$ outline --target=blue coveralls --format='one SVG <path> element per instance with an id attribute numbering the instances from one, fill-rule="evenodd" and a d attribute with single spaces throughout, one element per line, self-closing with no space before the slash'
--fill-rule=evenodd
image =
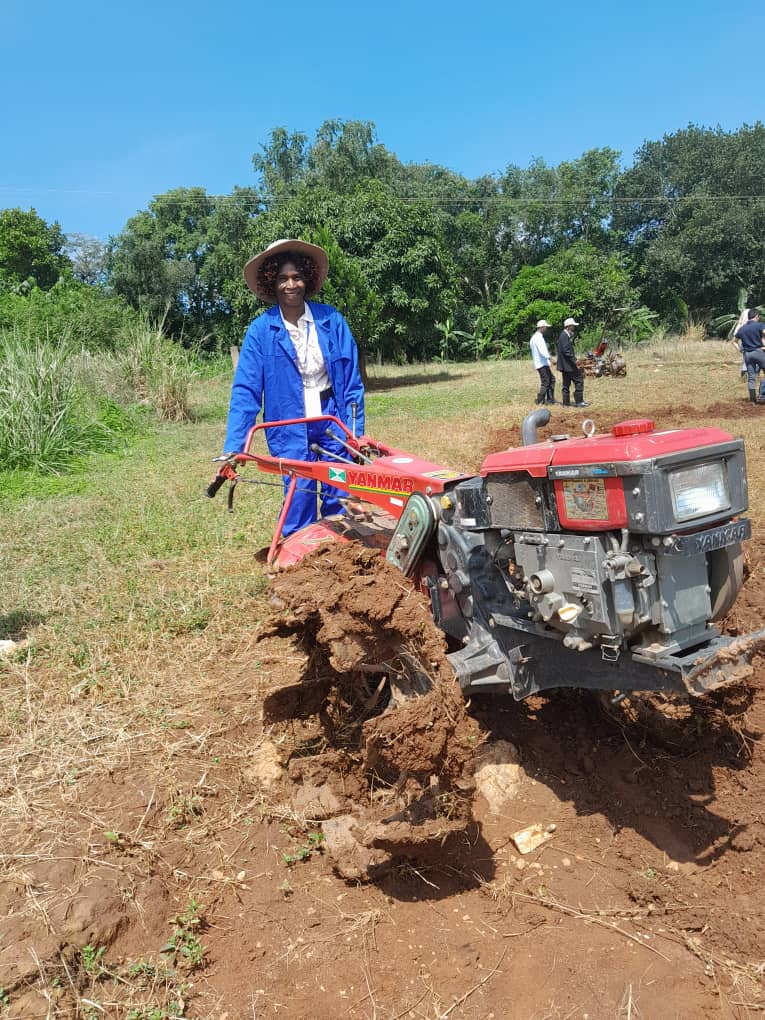
<path id="1" fill-rule="evenodd" d="M 278 305 L 273 305 L 251 323 L 245 336 L 233 382 L 224 448 L 226 452 L 241 452 L 247 435 L 262 409 L 264 422 L 305 417 L 303 385 L 294 345 L 283 323 Z M 352 402 L 357 403 L 356 432 L 360 436 L 364 430 L 364 389 L 359 370 L 356 343 L 343 316 L 332 306 L 306 301 L 311 311 L 332 391 L 322 402 L 322 414 L 334 414 L 350 429 L 352 425 Z M 265 430 L 269 452 L 276 457 L 313 461 L 320 457 L 309 448 L 314 441 L 326 449 L 348 457 L 345 450 L 324 433 L 328 423 L 322 422 L 308 426 L 300 424 Z M 317 520 L 317 484 L 305 479 L 298 479 L 298 485 L 282 531 L 285 536 Z M 321 483 L 321 516 L 342 512 L 338 489 Z M 284 477 L 285 494 L 290 477 Z"/>

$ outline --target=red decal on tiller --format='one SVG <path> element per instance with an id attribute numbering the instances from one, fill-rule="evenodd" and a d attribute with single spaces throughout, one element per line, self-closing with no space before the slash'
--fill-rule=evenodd
<path id="1" fill-rule="evenodd" d="M 349 470 L 347 474 L 348 482 L 350 486 L 366 488 L 376 490 L 410 493 L 414 491 L 414 484 L 411 478 L 395 475 L 386 475 L 373 472 L 354 470 Z"/>

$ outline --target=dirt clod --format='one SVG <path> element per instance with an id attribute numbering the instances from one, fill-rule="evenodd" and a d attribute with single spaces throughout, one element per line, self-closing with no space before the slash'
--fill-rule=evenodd
<path id="1" fill-rule="evenodd" d="M 521 785 L 521 773 L 518 749 L 506 741 L 498 740 L 480 748 L 476 756 L 475 782 L 478 790 L 487 802 L 490 812 L 495 815 L 500 814 L 505 806 L 517 796 Z"/>
<path id="2" fill-rule="evenodd" d="M 375 551 L 352 545 L 319 550 L 295 566 L 277 575 L 272 585 L 283 610 L 266 624 L 263 634 L 291 630 L 309 656 L 300 681 L 268 691 L 265 711 L 269 720 L 312 717 L 322 738 L 297 768 L 290 762 L 290 778 L 311 773 L 310 783 L 292 796 L 293 807 L 320 819 L 338 813 L 352 788 L 355 796 L 351 821 L 329 826 L 326 844 L 339 873 L 355 877 L 372 867 L 377 877 L 383 864 L 402 858 L 437 858 L 450 834 L 462 832 L 471 820 L 474 754 L 480 735 L 478 724 L 467 714 L 464 699 L 446 659 L 443 636 L 434 625 L 424 601 L 404 577 Z M 344 858 L 355 858 L 350 868 Z"/>

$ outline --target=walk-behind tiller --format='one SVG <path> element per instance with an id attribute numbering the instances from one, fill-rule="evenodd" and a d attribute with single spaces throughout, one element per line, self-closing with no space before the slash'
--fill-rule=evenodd
<path id="1" fill-rule="evenodd" d="M 716 625 L 730 611 L 743 582 L 742 542 L 751 537 L 751 522 L 741 516 L 748 504 L 743 441 L 713 427 L 658 431 L 648 418 L 620 422 L 599 436 L 592 421 L 584 421 L 582 438 L 559 435 L 538 442 L 537 428 L 550 422 L 548 409 L 530 413 L 522 423 L 522 446 L 487 456 L 477 476 L 452 471 L 367 437 L 356 438 L 336 417 L 321 418 L 347 451 L 347 456 L 307 462 L 248 452 L 228 457 L 207 492 L 213 497 L 226 479 L 231 479 L 230 504 L 240 467 L 252 461 L 262 472 L 290 476 L 288 502 L 300 479 L 329 483 L 349 494 L 348 515 L 324 519 L 282 540 L 283 507 L 268 557 L 273 566 L 289 566 L 324 542 L 357 540 L 383 549 L 386 559 L 408 576 L 427 599 L 435 622 L 448 637 L 451 663 L 464 692 L 510 692 L 517 700 L 553 686 L 617 691 L 669 691 L 698 695 L 752 675 L 752 656 L 765 645 L 765 630 L 733 638 L 721 635 Z M 307 420 L 259 424 L 249 432 L 246 452 L 260 430 Z M 357 500 L 371 505 L 365 513 Z"/>

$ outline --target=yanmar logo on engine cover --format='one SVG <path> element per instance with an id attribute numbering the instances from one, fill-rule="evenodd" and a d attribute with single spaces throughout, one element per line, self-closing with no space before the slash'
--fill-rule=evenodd
<path id="1" fill-rule="evenodd" d="M 359 491 L 374 492 L 390 495 L 410 495 L 414 490 L 413 479 L 379 472 L 354 469 L 349 469 L 343 472 L 346 476 L 346 483 L 350 489 Z"/>

